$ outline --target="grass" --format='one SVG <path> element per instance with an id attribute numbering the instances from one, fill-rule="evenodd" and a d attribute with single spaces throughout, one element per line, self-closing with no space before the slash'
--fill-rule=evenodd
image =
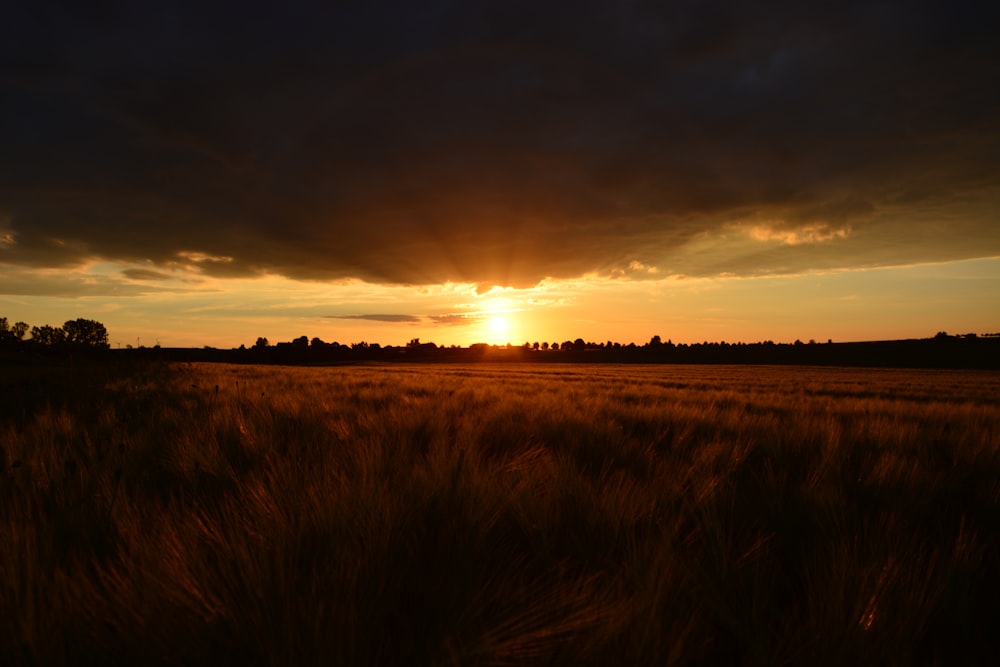
<path id="1" fill-rule="evenodd" d="M 991 664 L 996 660 L 1000 554 L 1000 378 L 995 372 L 904 371 L 754 367 L 602 366 L 383 366 L 288 368 L 206 365 L 13 369 L 0 384 L 0 658 L 2 664 L 287 664 L 388 665 Z"/>

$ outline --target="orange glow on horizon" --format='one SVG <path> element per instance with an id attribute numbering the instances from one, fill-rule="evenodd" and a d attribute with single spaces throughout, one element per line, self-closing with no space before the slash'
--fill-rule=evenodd
<path id="1" fill-rule="evenodd" d="M 150 278 L 142 272 L 160 268 L 104 262 L 60 269 L 9 268 L 3 287 L 16 294 L 0 296 L 0 316 L 34 325 L 57 325 L 76 316 L 98 320 L 106 326 L 112 346 L 159 343 L 164 347 L 240 347 L 265 336 L 272 343 L 290 341 L 303 335 L 341 344 L 363 342 L 402 346 L 414 338 L 440 345 L 559 343 L 580 338 L 590 342 L 646 343 L 654 334 L 676 343 L 832 340 L 836 342 L 927 337 L 939 331 L 982 334 L 999 331 L 995 311 L 980 304 L 998 302 L 1000 257 L 976 260 L 783 276 L 691 278 L 666 277 L 647 280 L 605 279 L 596 276 L 570 280 L 550 280 L 528 289 L 497 288 L 480 295 L 473 284 L 450 283 L 420 287 L 375 284 L 352 280 L 330 283 L 297 281 L 274 275 L 251 278 L 218 278 L 165 269 Z"/>

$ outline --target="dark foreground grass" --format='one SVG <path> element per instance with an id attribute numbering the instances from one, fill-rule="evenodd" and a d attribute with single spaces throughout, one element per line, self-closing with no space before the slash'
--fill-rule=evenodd
<path id="1" fill-rule="evenodd" d="M 17 369 L 0 386 L 0 664 L 383 665 L 995 664 L 1000 578 L 1000 375 L 989 373 L 726 367 L 365 367 L 314 369 L 199 365 L 108 370 Z M 40 383 L 57 388 L 53 401 L 32 393 Z"/>

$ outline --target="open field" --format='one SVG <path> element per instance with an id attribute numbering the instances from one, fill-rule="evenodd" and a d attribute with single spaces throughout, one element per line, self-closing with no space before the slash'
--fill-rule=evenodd
<path id="1" fill-rule="evenodd" d="M 4 664 L 666 665 L 715 664 L 994 664 L 1000 639 L 1000 373 L 748 366 L 449 365 L 306 368 L 185 364 L 57 369 L 11 368 L 0 384 L 0 662 Z"/>

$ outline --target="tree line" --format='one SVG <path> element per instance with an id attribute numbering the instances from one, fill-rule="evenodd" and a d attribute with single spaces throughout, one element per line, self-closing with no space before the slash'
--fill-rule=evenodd
<path id="1" fill-rule="evenodd" d="M 480 361 L 514 361 L 644 363 L 739 363 L 974 368 L 1000 368 L 1000 334 L 975 334 L 953 335 L 939 331 L 933 338 L 849 343 L 815 342 L 776 343 L 772 341 L 749 343 L 710 342 L 687 344 L 664 341 L 657 334 L 644 344 L 572 340 L 499 345 L 441 346 L 415 338 L 404 346 L 383 346 L 377 343 L 360 342 L 345 344 L 302 336 L 291 341 L 273 344 L 260 336 L 251 347 L 241 345 L 238 349 L 192 348 L 176 349 L 144 348 L 120 350 L 124 354 L 161 359 L 219 361 L 242 363 L 348 363 L 359 361 L 473 362 Z M 11 324 L 6 317 L 0 317 L 0 350 L 30 350 L 44 353 L 89 352 L 109 349 L 107 330 L 101 322 L 84 318 L 69 320 L 60 327 L 47 325 L 31 326 L 21 321 Z"/>
<path id="2" fill-rule="evenodd" d="M 54 327 L 49 325 L 31 326 L 21 320 L 11 324 L 7 317 L 0 317 L 0 348 L 8 349 L 15 348 L 55 351 L 76 350 L 97 350 L 109 348 L 108 334 L 104 325 L 98 321 L 82 318 L 67 321 L 60 327 Z"/>
<path id="3" fill-rule="evenodd" d="M 555 343 L 534 343 L 495 345 L 481 343 L 463 347 L 455 345 L 444 346 L 414 338 L 404 345 L 393 346 L 361 341 L 347 344 L 302 336 L 287 342 L 272 343 L 262 336 L 252 345 L 232 349 L 202 348 L 144 348 L 115 351 L 111 353 L 160 360 L 277 364 L 346 364 L 360 362 L 498 363 L 513 362 L 571 363 L 768 364 L 940 368 L 979 368 L 1000 369 L 1000 335 L 955 335 L 939 334 L 931 338 L 904 340 L 836 343 L 798 340 L 791 343 L 777 343 L 770 340 L 752 343 L 732 342 L 675 343 L 655 336 L 643 344 L 587 341 L 581 338 Z"/>

